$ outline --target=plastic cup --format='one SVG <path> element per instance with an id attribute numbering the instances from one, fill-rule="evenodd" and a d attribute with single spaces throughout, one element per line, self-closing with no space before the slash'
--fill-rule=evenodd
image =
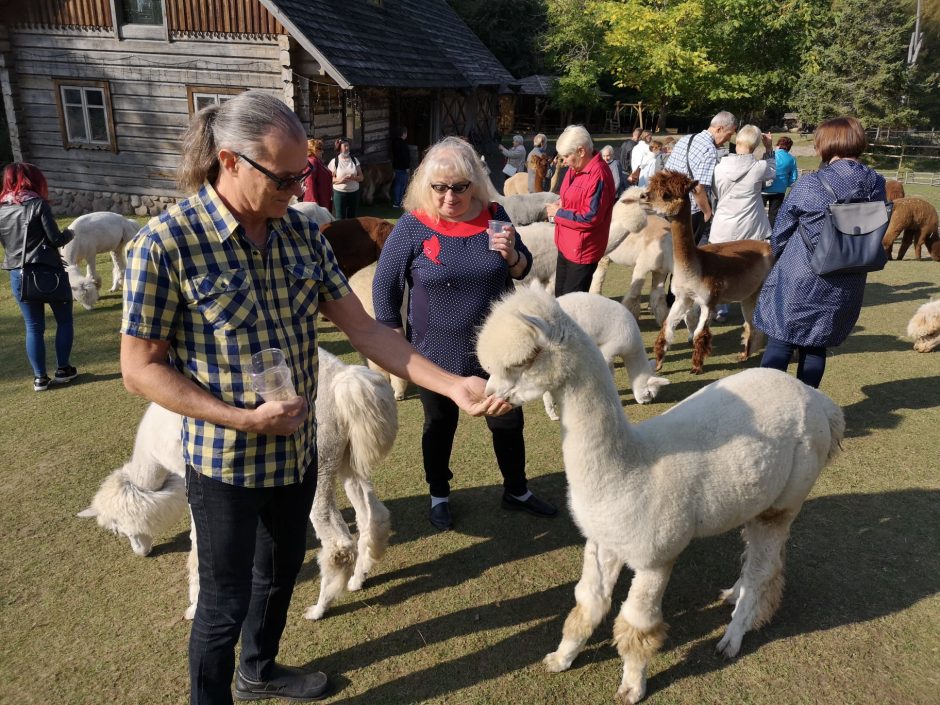
<path id="1" fill-rule="evenodd" d="M 496 220 L 489 220 L 488 223 L 487 231 L 489 239 L 489 249 L 494 251 L 493 237 L 497 234 L 502 234 L 504 228 L 513 226 L 511 222 Z"/>
<path id="2" fill-rule="evenodd" d="M 290 369 L 287 365 L 283 351 L 277 348 L 268 348 L 252 355 L 249 368 L 252 387 L 265 401 L 286 401 L 296 397 Z"/>

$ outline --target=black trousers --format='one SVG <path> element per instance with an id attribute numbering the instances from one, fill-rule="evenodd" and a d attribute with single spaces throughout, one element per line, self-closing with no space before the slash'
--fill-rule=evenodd
<path id="1" fill-rule="evenodd" d="M 706 222 L 704 214 L 701 210 L 692 214 L 692 223 L 694 242 L 696 246 L 703 244 L 703 241 L 707 241 L 707 237 L 710 231 L 711 221 Z"/>
<path id="2" fill-rule="evenodd" d="M 555 297 L 574 292 L 588 292 L 590 288 L 592 277 L 597 268 L 597 263 L 589 264 L 577 264 L 566 259 L 560 252 L 556 262 Z"/>
<path id="3" fill-rule="evenodd" d="M 453 477 L 449 464 L 454 438 L 458 423 L 459 409 L 450 398 L 419 387 L 418 392 L 425 414 L 422 439 L 423 464 L 430 494 L 436 497 L 447 497 L 450 492 L 450 481 Z M 486 422 L 492 434 L 493 446 L 499 468 L 503 476 L 505 490 L 516 496 L 523 495 L 527 490 L 527 481 L 525 471 L 524 419 L 522 409 L 517 407 L 505 415 L 497 417 L 486 417 Z"/>
<path id="4" fill-rule="evenodd" d="M 785 193 L 772 193 L 770 194 L 763 194 L 762 197 L 764 202 L 768 208 L 768 217 L 772 229 L 774 227 L 776 218 L 783 201 L 785 197 Z"/>

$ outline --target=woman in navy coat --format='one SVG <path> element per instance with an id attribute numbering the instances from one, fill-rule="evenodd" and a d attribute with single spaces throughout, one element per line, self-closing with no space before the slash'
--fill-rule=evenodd
<path id="1" fill-rule="evenodd" d="M 811 253 L 797 231 L 801 225 L 814 246 L 821 232 L 823 219 L 833 200 L 814 172 L 799 179 L 782 205 L 775 224 L 771 240 L 773 254 L 777 261 L 762 288 L 754 318 L 756 327 L 767 334 L 769 340 L 760 366 L 786 370 L 794 350 L 798 351 L 797 377 L 811 387 L 819 387 L 825 368 L 827 348 L 840 345 L 850 333 L 859 316 L 867 275 L 863 273 L 816 275 L 809 266 Z M 867 144 L 863 128 L 855 117 L 840 117 L 820 123 L 815 133 L 814 146 L 822 161 L 821 173 L 840 199 L 852 196 L 858 200 L 886 200 L 885 180 L 873 170 L 857 161 Z"/>

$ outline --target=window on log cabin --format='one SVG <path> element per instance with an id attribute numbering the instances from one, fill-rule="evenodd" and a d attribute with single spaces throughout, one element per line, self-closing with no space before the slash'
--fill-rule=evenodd
<path id="1" fill-rule="evenodd" d="M 66 148 L 105 148 L 117 152 L 113 124 L 110 94 L 107 82 L 56 80 L 57 99 L 63 143 Z"/>
<path id="2" fill-rule="evenodd" d="M 124 24 L 163 25 L 163 0 L 120 0 L 121 12 Z"/>
<path id="3" fill-rule="evenodd" d="M 220 104 L 230 99 L 245 90 L 241 88 L 217 87 L 204 85 L 200 86 L 189 85 L 187 90 L 190 116 L 191 115 L 208 106 L 213 105 Z"/>

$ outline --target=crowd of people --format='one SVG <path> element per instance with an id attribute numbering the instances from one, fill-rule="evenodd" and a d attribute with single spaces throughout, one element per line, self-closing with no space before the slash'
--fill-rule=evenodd
<path id="1" fill-rule="evenodd" d="M 556 515 L 556 506 L 527 487 L 523 411 L 487 394 L 473 340 L 491 305 L 529 272 L 533 257 L 502 207 L 480 156 L 467 141 L 449 136 L 432 146 L 412 175 L 404 128 L 395 135 L 393 200 L 404 210 L 380 254 L 372 293 L 376 319 L 367 315 L 340 270 L 329 245 L 313 223 L 288 207 L 294 198 L 315 201 L 341 217 L 354 217 L 363 170 L 344 139 L 336 143 L 336 157 L 324 165 L 322 140 L 308 139 L 298 118 L 284 103 L 262 92 L 249 91 L 195 113 L 184 139 L 178 182 L 187 197 L 147 224 L 128 248 L 119 362 L 127 389 L 182 415 L 187 494 L 197 532 L 200 590 L 189 646 L 191 703 L 231 703 L 233 677 L 236 697 L 247 700 L 277 695 L 298 700 L 321 698 L 330 688 L 325 674 L 277 663 L 278 646 L 305 547 L 306 525 L 316 487 L 317 316 L 321 313 L 346 334 L 355 348 L 394 374 L 415 381 L 424 413 L 421 453 L 430 497 L 428 520 L 438 531 L 453 528 L 451 455 L 460 410 L 486 419 L 503 485 L 502 506 L 544 518 Z M 721 111 L 706 129 L 671 143 L 639 129 L 616 155 L 611 147 L 598 151 L 584 126 L 568 126 L 557 139 L 556 154 L 566 167 L 557 202 L 547 206 L 557 247 L 555 295 L 586 290 L 606 247 L 614 203 L 628 184 L 644 185 L 661 167 L 683 172 L 698 182 L 690 195 L 696 238 L 719 243 L 744 238 L 769 239 L 777 262 L 762 290 L 754 322 L 770 337 L 761 365 L 785 369 L 796 352 L 800 380 L 818 387 L 825 367 L 826 349 L 844 341 L 859 315 L 865 274 L 818 276 L 807 265 L 804 237 L 817 238 L 830 197 L 815 173 L 797 179 L 789 138 L 781 137 L 774 152 L 769 135 Z M 43 343 L 44 305 L 21 301 L 18 271 L 26 261 L 62 268 L 57 248 L 69 240 L 52 219 L 45 178 L 32 164 L 12 164 L 5 169 L 0 197 L 0 233 L 13 291 L 26 325 L 26 346 L 36 390 L 73 379 L 71 304 L 51 305 L 56 321 L 56 372 L 48 377 Z M 870 200 L 885 200 L 885 180 L 858 161 L 866 140 L 854 117 L 822 122 L 814 140 L 826 178 L 838 196 L 861 193 Z M 282 349 L 297 390 L 293 399 L 265 401 L 248 384 L 245 353 L 275 347 Z M 512 170 L 547 152 L 547 138 L 540 133 L 527 156 L 521 135 L 503 151 Z M 719 149 L 737 133 L 736 151 L 719 159 Z M 405 317 L 399 312 L 407 288 L 411 300 Z"/>

